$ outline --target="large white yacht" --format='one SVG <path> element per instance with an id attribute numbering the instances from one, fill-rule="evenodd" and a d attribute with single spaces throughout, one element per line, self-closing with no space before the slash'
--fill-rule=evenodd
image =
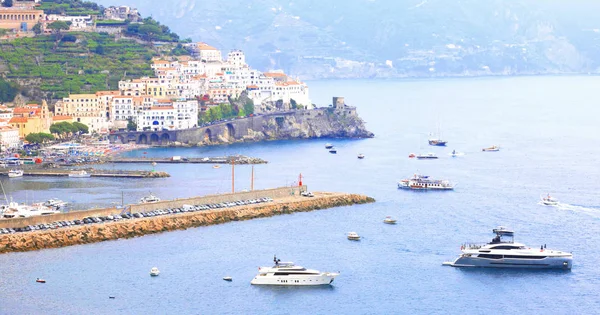
<path id="1" fill-rule="evenodd" d="M 322 285 L 330 285 L 339 274 L 340 273 L 325 272 L 321 272 L 317 270 L 307 269 L 301 266 L 294 265 L 294 262 L 282 262 L 274 256 L 274 261 L 275 265 L 271 267 L 259 267 L 259 272 L 251 282 L 254 285 L 278 285 L 299 286 Z"/>
<path id="2" fill-rule="evenodd" d="M 27 204 L 19 204 L 15 202 L 11 202 L 5 205 L 0 205 L 0 217 L 5 218 L 23 218 L 42 215 L 47 215 L 60 213 L 60 211 L 52 209 L 41 204 L 25 205 Z"/>
<path id="3" fill-rule="evenodd" d="M 502 227 L 492 230 L 496 235 L 491 242 L 483 245 L 473 244 L 462 244 L 461 249 L 462 253 L 454 262 L 444 263 L 454 267 L 476 267 L 499 268 L 519 268 L 542 269 L 572 269 L 572 253 L 548 249 L 543 245 L 539 248 L 530 248 L 523 244 L 514 242 L 514 232 Z"/>
<path id="4" fill-rule="evenodd" d="M 400 180 L 397 185 L 399 189 L 425 190 L 454 190 L 454 184 L 447 180 L 439 180 L 431 179 L 427 176 L 416 174 L 412 178 Z"/>

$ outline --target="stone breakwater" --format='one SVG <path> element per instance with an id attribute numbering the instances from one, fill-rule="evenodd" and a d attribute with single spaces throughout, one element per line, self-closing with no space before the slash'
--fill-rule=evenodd
<path id="1" fill-rule="evenodd" d="M 156 233 L 224 223 L 298 212 L 304 212 L 335 207 L 374 202 L 373 198 L 364 195 L 335 193 L 317 193 L 314 198 L 292 196 L 277 200 L 271 203 L 237 207 L 199 212 L 177 214 L 168 216 L 145 218 L 85 226 L 78 226 L 62 229 L 5 235 L 0 238 L 0 253 L 19 252 L 93 243 L 124 238 L 131 238 Z"/>

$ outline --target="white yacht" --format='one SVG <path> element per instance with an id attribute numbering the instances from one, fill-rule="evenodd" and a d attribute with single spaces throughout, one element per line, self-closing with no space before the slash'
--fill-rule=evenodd
<path id="1" fill-rule="evenodd" d="M 356 241 L 360 240 L 360 236 L 355 232 L 349 232 L 347 235 L 347 239 L 350 240 L 354 240 Z"/>
<path id="2" fill-rule="evenodd" d="M 384 220 L 383 222 L 387 224 L 396 224 L 397 220 L 392 218 L 391 216 L 387 216 Z"/>
<path id="3" fill-rule="evenodd" d="M 52 209 L 41 204 L 25 205 L 27 204 L 19 204 L 15 202 L 11 202 L 7 205 L 0 205 L 0 213 L 2 214 L 2 218 L 23 218 L 35 216 L 55 214 L 60 212 L 60 211 Z"/>
<path id="4" fill-rule="evenodd" d="M 433 153 L 429 153 L 425 154 L 422 154 L 416 155 L 416 158 L 419 159 L 438 159 L 438 157 Z"/>
<path id="5" fill-rule="evenodd" d="M 150 194 L 150 195 L 142 197 L 140 200 L 140 203 L 153 203 L 161 201 L 161 199 L 156 196 L 152 194 Z"/>
<path id="6" fill-rule="evenodd" d="M 84 170 L 79 170 L 81 171 L 74 171 L 68 174 L 69 177 L 82 178 L 87 178 L 91 176 L 92 175 L 88 173 Z"/>
<path id="7" fill-rule="evenodd" d="M 11 169 L 8 173 L 8 177 L 13 178 L 18 177 L 22 177 L 24 173 L 23 170 Z"/>
<path id="8" fill-rule="evenodd" d="M 68 203 L 56 198 L 52 198 L 43 203 L 44 206 L 52 208 L 62 208 L 67 206 L 68 204 Z"/>
<path id="9" fill-rule="evenodd" d="M 453 262 L 443 263 L 446 265 L 457 267 L 475 267 L 498 268 L 518 268 L 541 269 L 571 269 L 573 256 L 571 253 L 555 250 L 547 249 L 544 244 L 539 248 L 530 248 L 523 244 L 514 242 L 514 232 L 501 227 L 493 230 L 496 235 L 490 243 L 484 244 L 463 244 L 461 247 L 462 254 Z"/>
<path id="10" fill-rule="evenodd" d="M 447 180 L 440 180 L 430 179 L 429 176 L 415 174 L 412 178 L 400 180 L 397 184 L 399 189 L 425 190 L 454 190 L 454 184 Z"/>
<path id="11" fill-rule="evenodd" d="M 153 267 L 150 272 L 150 275 L 153 276 L 158 276 L 160 273 L 159 269 L 157 267 Z"/>
<path id="12" fill-rule="evenodd" d="M 295 286 L 328 285 L 332 283 L 339 273 L 325 272 L 321 272 L 317 270 L 307 269 L 301 266 L 294 265 L 294 262 L 282 262 L 275 257 L 274 260 L 275 265 L 271 267 L 259 267 L 259 272 L 251 282 L 252 285 L 282 285 Z"/>

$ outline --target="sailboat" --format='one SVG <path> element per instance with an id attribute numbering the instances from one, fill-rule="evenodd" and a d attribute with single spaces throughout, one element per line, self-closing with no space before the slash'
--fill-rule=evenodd
<path id="1" fill-rule="evenodd" d="M 441 139 L 441 136 L 439 122 L 438 124 L 437 137 L 433 137 L 428 140 L 429 145 L 436 146 L 446 146 L 447 143 L 448 142 Z"/>

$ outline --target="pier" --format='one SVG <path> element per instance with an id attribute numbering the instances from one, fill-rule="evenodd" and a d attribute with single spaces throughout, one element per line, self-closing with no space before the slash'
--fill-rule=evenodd
<path id="1" fill-rule="evenodd" d="M 144 171 L 118 170 L 98 170 L 90 168 L 86 168 L 85 171 L 92 177 L 126 178 L 161 178 L 170 177 L 169 173 L 163 172 Z M 38 176 L 61 177 L 68 177 L 70 173 L 71 173 L 75 170 L 57 169 L 30 168 L 32 169 L 23 169 L 23 176 Z M 8 176 L 8 169 L 0 169 L 0 176 Z M 84 178 L 73 178 L 76 179 L 86 179 Z"/>
<path id="2" fill-rule="evenodd" d="M 373 198 L 363 195 L 343 193 L 319 192 L 314 193 L 314 197 L 305 197 L 300 195 L 300 191 L 305 191 L 306 186 L 299 187 L 285 187 L 273 189 L 163 201 L 155 203 L 130 205 L 122 209 L 115 208 L 80 211 L 44 216 L 25 218 L 0 220 L 0 228 L 45 224 L 66 220 L 78 220 L 93 217 L 122 214 L 128 212 L 131 218 L 80 225 L 71 225 L 59 228 L 0 235 L 0 253 L 28 251 L 92 243 L 123 238 L 139 237 L 144 235 L 244 220 L 344 206 L 374 202 Z M 259 198 L 270 198 L 271 200 L 259 203 L 231 205 L 236 201 L 245 200 L 253 200 Z M 217 209 L 202 210 L 206 205 L 229 202 L 230 206 Z M 179 212 L 166 214 L 163 212 L 179 208 Z M 141 216 L 137 214 L 162 213 L 158 215 Z M 196 210 L 182 210 L 190 207 Z"/>
<path id="3" fill-rule="evenodd" d="M 238 155 L 240 156 L 213 157 L 193 158 L 181 157 L 179 156 L 166 158 L 162 157 L 147 157 L 149 158 L 141 157 L 136 158 L 114 157 L 103 161 L 110 163 L 167 163 L 176 164 L 180 163 L 201 164 L 229 164 L 233 162 L 235 164 L 264 164 L 269 163 L 265 160 L 258 158 L 244 156 Z"/>

